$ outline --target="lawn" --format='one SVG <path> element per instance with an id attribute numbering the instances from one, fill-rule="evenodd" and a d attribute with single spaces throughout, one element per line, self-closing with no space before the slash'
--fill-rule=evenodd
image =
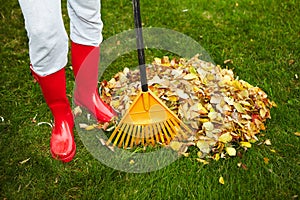
<path id="1" fill-rule="evenodd" d="M 0 108 L 0 199 L 176 199 L 300 199 L 300 137 L 294 133 L 300 132 L 300 23 L 300 1 L 296 0 L 281 1 L 277 0 L 250 1 L 234 0 L 187 0 L 183 1 L 173 0 L 157 1 L 141 0 L 142 19 L 145 27 L 162 27 L 180 32 L 199 42 L 209 53 L 216 64 L 233 69 L 239 78 L 263 89 L 279 107 L 271 109 L 272 119 L 267 121 L 267 129 L 259 135 L 260 142 L 255 143 L 247 152 L 241 151 L 242 156 L 212 161 L 206 166 L 192 158 L 181 158 L 170 165 L 158 171 L 139 174 L 121 172 L 105 166 L 89 153 L 76 133 L 77 151 L 75 159 L 66 165 L 52 159 L 49 152 L 49 144 L 51 129 L 48 125 L 37 126 L 38 122 L 50 122 L 52 118 L 49 110 L 45 104 L 38 85 L 34 83 L 29 71 L 28 44 L 22 15 L 17 0 L 1 2 L 0 20 L 1 25 Z M 105 39 L 133 28 L 132 4 L 129 0 L 102 1 L 102 18 L 105 24 L 103 34 Z M 106 72 L 103 78 L 108 79 L 123 68 L 137 65 L 136 53 L 132 52 L 117 59 Z M 68 94 L 72 95 L 74 80 L 69 62 L 67 66 L 67 84 Z M 148 64 L 156 56 L 160 57 L 169 53 L 159 50 L 147 50 L 146 55 Z M 68 30 L 68 19 L 66 9 L 66 0 L 62 0 L 65 24 Z M 269 146 L 260 143 L 268 139 L 272 142 Z M 219 183 L 219 177 L 224 177 L 224 184 Z M 224 61 L 229 59 L 233 62 L 224 65 Z M 238 163 L 243 163 L 245 167 L 238 167 Z"/>

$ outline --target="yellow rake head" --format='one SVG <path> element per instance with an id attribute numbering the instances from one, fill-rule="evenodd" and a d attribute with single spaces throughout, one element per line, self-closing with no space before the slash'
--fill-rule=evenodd
<path id="1" fill-rule="evenodd" d="M 150 89 L 146 92 L 140 92 L 132 104 L 129 109 L 121 120 L 108 140 L 107 145 L 112 143 L 114 147 L 115 146 L 122 147 L 126 148 L 135 146 L 140 144 L 144 146 L 150 144 L 155 145 L 155 143 L 164 144 L 169 144 L 171 140 L 175 139 L 175 136 L 181 139 L 185 138 L 191 131 L 164 103 L 157 97 L 153 93 Z"/>

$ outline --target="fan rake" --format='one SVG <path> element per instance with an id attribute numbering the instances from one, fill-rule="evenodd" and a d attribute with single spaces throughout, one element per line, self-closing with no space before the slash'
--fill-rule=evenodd
<path id="1" fill-rule="evenodd" d="M 154 146 L 156 143 L 163 144 L 169 144 L 175 137 L 181 140 L 187 137 L 192 132 L 169 108 L 148 88 L 146 71 L 142 30 L 140 11 L 139 0 L 133 0 L 134 19 L 136 32 L 137 48 L 141 82 L 141 90 L 109 138 L 106 144 L 110 145 L 111 143 L 115 146 L 126 148 L 138 145 L 146 146 L 150 144 Z"/>

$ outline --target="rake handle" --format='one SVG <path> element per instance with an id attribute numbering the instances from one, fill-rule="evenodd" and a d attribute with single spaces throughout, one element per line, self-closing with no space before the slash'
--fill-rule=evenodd
<path id="1" fill-rule="evenodd" d="M 139 0 L 132 0 L 133 4 L 134 21 L 135 25 L 136 35 L 137 49 L 139 66 L 141 82 L 141 88 L 143 92 L 147 92 L 148 90 L 147 78 L 145 62 L 145 58 L 144 47 L 142 30 L 142 26 L 140 10 L 140 5 Z"/>

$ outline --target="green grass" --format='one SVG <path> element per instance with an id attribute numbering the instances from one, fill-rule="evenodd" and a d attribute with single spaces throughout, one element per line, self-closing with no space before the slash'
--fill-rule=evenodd
<path id="1" fill-rule="evenodd" d="M 196 40 L 208 51 L 215 62 L 225 67 L 223 61 L 230 58 L 234 62 L 229 65 L 240 78 L 262 88 L 279 106 L 271 111 L 272 119 L 267 122 L 267 130 L 259 136 L 260 140 L 271 139 L 272 146 L 256 145 L 239 157 L 213 162 L 204 166 L 191 158 L 181 158 L 162 170 L 143 174 L 130 174 L 114 170 L 102 164 L 92 157 L 76 133 L 77 154 L 73 162 L 65 164 L 52 160 L 48 149 L 51 129 L 45 125 L 39 126 L 31 120 L 36 116 L 38 122 L 51 120 L 51 115 L 43 99 L 38 85 L 33 83 L 28 68 L 29 60 L 26 34 L 20 8 L 17 1 L 5 1 L 1 3 L 0 19 L 1 19 L 0 114 L 5 119 L 0 124 L 0 199 L 7 199 L 243 199 L 297 199 L 300 194 L 300 139 L 293 134 L 300 131 L 300 83 L 294 74 L 300 75 L 300 1 L 294 0 L 284 1 L 274 0 L 254 1 L 228 0 L 187 0 L 183 1 L 173 0 L 157 1 L 143 0 L 141 4 L 143 22 L 145 27 L 160 27 L 175 30 L 185 34 Z M 122 0 L 102 1 L 102 16 L 105 26 L 103 33 L 105 38 L 132 28 L 133 22 L 131 1 Z M 114 62 L 104 77 L 109 78 L 123 68 L 138 65 L 135 53 L 125 55 Z M 71 70 L 67 69 L 68 93 L 71 95 L 74 83 Z M 154 56 L 161 56 L 166 52 L 156 51 L 147 51 L 147 61 L 150 62 Z M 64 0 L 63 4 L 66 27 L 69 27 Z M 240 161 L 249 168 L 246 170 L 236 167 Z M 221 185 L 218 181 L 220 176 L 224 176 L 225 184 Z M 264 158 L 270 158 L 269 164 L 264 163 Z M 28 162 L 21 164 L 20 162 L 29 158 Z M 188 8 L 187 12 L 181 11 Z"/>

